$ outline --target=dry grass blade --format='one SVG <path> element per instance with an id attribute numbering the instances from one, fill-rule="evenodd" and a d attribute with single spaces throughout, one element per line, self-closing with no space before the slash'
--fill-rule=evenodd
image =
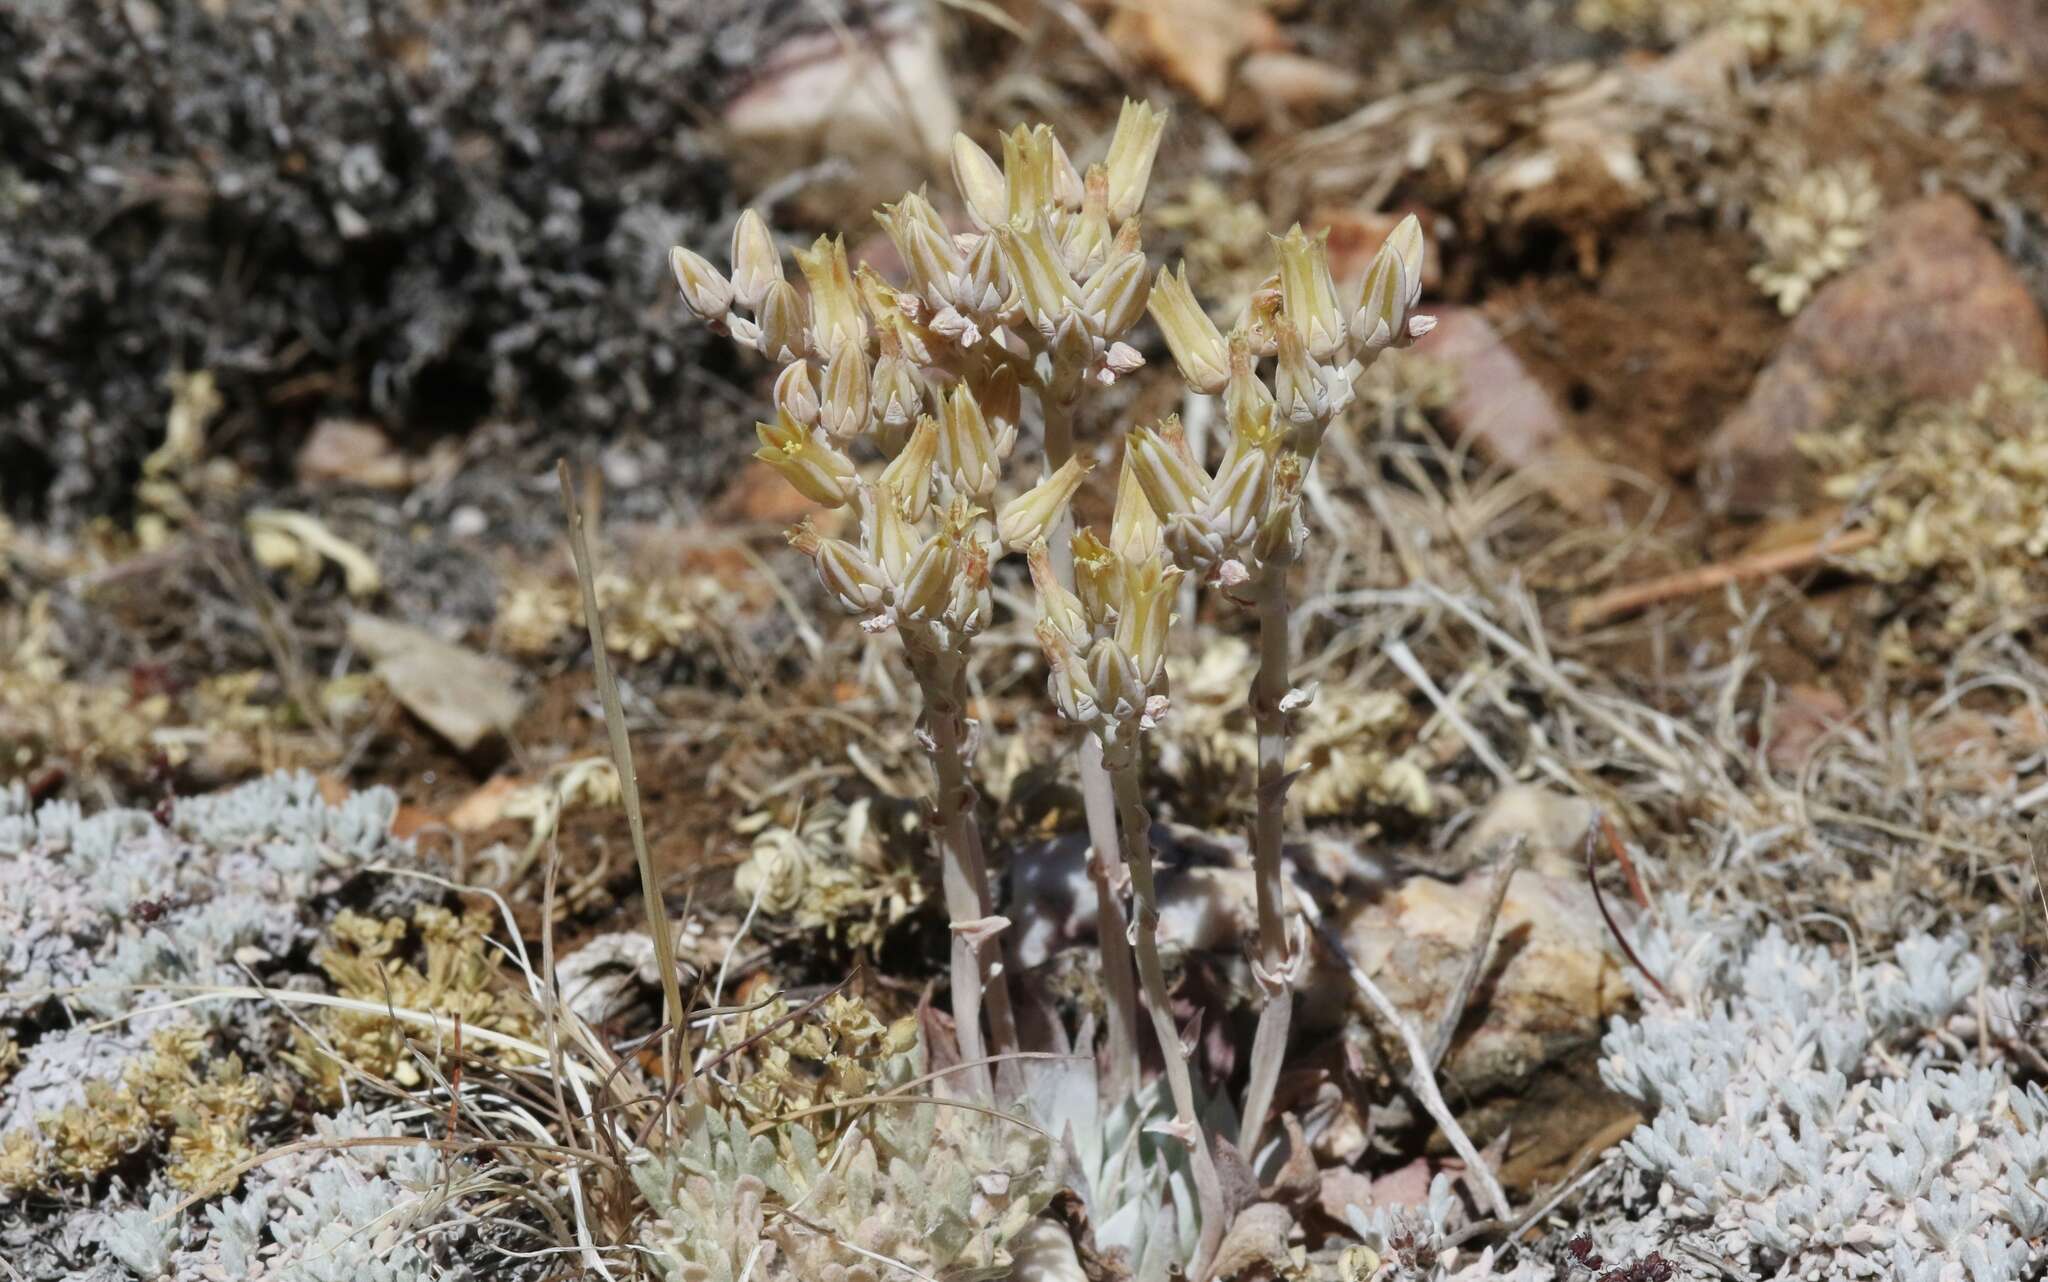
<path id="1" fill-rule="evenodd" d="M 587 627 L 590 635 L 594 677 L 604 709 L 613 763 L 621 784 L 621 799 L 640 876 L 643 898 L 662 986 L 668 1027 L 662 1054 L 663 1073 L 673 1086 L 677 1078 L 678 1048 L 687 1017 L 680 988 L 672 936 L 658 880 L 647 845 L 634 765 L 617 683 L 610 666 L 582 511 L 577 500 L 567 460 L 560 460 L 558 471 L 574 564 L 583 595 Z"/>

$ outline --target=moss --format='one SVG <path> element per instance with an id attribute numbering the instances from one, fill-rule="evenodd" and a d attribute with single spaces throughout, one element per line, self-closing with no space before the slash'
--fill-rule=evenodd
<path id="1" fill-rule="evenodd" d="M 2048 550 L 2048 378 L 2007 363 L 1993 370 L 1967 398 L 1910 405 L 1893 413 L 1868 416 L 1799 441 L 1800 449 L 1828 474 L 1827 494 L 1859 505 L 1879 533 L 1877 543 L 1846 558 L 1859 572 L 1897 588 L 1900 607 L 1920 615 L 1929 601 L 1949 637 L 1960 637 L 1984 628 L 2017 628 L 2048 591 L 2041 558 Z"/>
<path id="2" fill-rule="evenodd" d="M 471 1029 L 484 1029 L 524 1039 L 536 1035 L 533 1008 L 502 978 L 499 959 L 489 944 L 490 917 L 483 914 L 457 915 L 434 905 L 421 905 L 409 919 L 371 917 L 347 910 L 337 916 L 316 959 L 338 995 L 390 1008 L 424 1012 Z M 419 1029 L 384 1013 L 327 1009 L 313 1025 L 315 1032 L 299 1031 L 288 1060 L 313 1082 L 323 1099 L 341 1100 L 343 1080 L 353 1069 L 409 1087 L 422 1082 L 416 1056 L 425 1054 L 440 1062 L 454 1051 L 453 1037 L 419 1036 Z M 504 1052 L 486 1043 L 471 1043 L 463 1053 L 495 1058 Z M 408 960 L 401 951 L 409 943 L 418 960 Z"/>

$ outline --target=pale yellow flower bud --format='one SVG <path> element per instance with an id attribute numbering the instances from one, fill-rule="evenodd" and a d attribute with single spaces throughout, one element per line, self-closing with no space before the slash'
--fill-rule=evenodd
<path id="1" fill-rule="evenodd" d="M 904 262 L 916 287 L 930 295 L 942 296 L 962 267 L 963 260 L 949 233 L 927 199 L 913 192 L 892 205 L 884 205 L 876 215 Z"/>
<path id="2" fill-rule="evenodd" d="M 1194 296 L 1186 278 L 1186 265 L 1182 263 L 1177 276 L 1162 267 L 1148 296 L 1148 308 L 1166 340 L 1182 376 L 1192 390 L 1210 396 L 1221 390 L 1229 379 L 1228 353 L 1223 337 Z"/>
<path id="3" fill-rule="evenodd" d="M 888 588 L 879 569 L 853 545 L 842 540 L 822 538 L 808 520 L 788 535 L 791 545 L 812 559 L 821 582 L 830 597 L 846 612 L 858 615 L 870 614 L 882 608 L 888 597 Z"/>
<path id="4" fill-rule="evenodd" d="M 956 568 L 952 579 L 950 599 L 943 617 L 949 625 L 970 638 L 986 628 L 992 616 L 988 549 L 978 537 L 969 536 L 958 540 Z"/>
<path id="5" fill-rule="evenodd" d="M 1130 560 L 1140 560 L 1156 555 L 1162 545 L 1159 519 L 1139 480 L 1131 452 L 1127 449 L 1119 472 L 1117 493 L 1111 526 L 1110 545 L 1118 556 Z"/>
<path id="6" fill-rule="evenodd" d="M 1067 719 L 1085 725 L 1093 722 L 1099 713 L 1094 686 L 1088 674 L 1077 643 L 1049 619 L 1041 618 L 1034 630 L 1049 667 L 1048 692 L 1056 708 Z"/>
<path id="7" fill-rule="evenodd" d="M 985 233 L 973 241 L 966 255 L 954 299 L 955 305 L 966 311 L 985 316 L 1005 309 L 1007 289 L 1004 280 L 1004 265 L 1000 247 L 994 235 Z"/>
<path id="8" fill-rule="evenodd" d="M 963 133 L 956 133 L 952 139 L 951 166 L 955 183 L 970 213 L 982 227 L 988 227 L 1004 221 L 1008 214 L 1007 186 L 1002 172 L 988 154 Z"/>
<path id="9" fill-rule="evenodd" d="M 1300 335 L 1309 352 L 1320 360 L 1335 353 L 1345 337 L 1346 324 L 1328 262 L 1327 231 L 1309 238 L 1297 223 L 1283 236 L 1273 238 L 1278 249 L 1283 314 Z"/>
<path id="10" fill-rule="evenodd" d="M 1133 467 L 1139 484 L 1158 518 L 1163 522 L 1175 516 L 1191 514 L 1200 508 L 1209 490 L 1210 479 L 1188 449 L 1176 415 L 1168 417 L 1157 429 L 1139 428 L 1132 431 L 1126 441 L 1126 466 Z"/>
<path id="11" fill-rule="evenodd" d="M 959 561 L 958 550 L 951 539 L 942 533 L 930 536 L 910 556 L 895 592 L 896 609 L 905 619 L 921 622 L 934 618 L 943 613 L 951 600 Z"/>
<path id="12" fill-rule="evenodd" d="M 1300 511 L 1300 490 L 1304 474 L 1299 456 L 1283 451 L 1273 460 L 1270 498 L 1266 514 L 1260 521 L 1252 542 L 1253 555 L 1262 561 L 1297 558 L 1305 543 L 1307 528 Z"/>
<path id="13" fill-rule="evenodd" d="M 1085 185 L 1081 175 L 1061 142 L 1054 134 L 1051 139 L 1053 173 L 1052 178 L 1052 199 L 1063 209 L 1070 211 L 1081 209 L 1085 199 Z"/>
<path id="14" fill-rule="evenodd" d="M 1145 257 L 1133 252 L 1107 262 L 1082 288 L 1080 307 L 1093 333 L 1099 338 L 1113 340 L 1127 333 L 1145 311 L 1148 294 Z"/>
<path id="15" fill-rule="evenodd" d="M 1365 275 L 1360 306 L 1350 319 L 1351 336 L 1371 351 L 1407 346 L 1434 327 L 1434 318 L 1415 315 L 1413 310 L 1419 302 L 1426 247 L 1419 221 L 1411 214 L 1401 221 L 1377 252 Z"/>
<path id="16" fill-rule="evenodd" d="M 1094 627 L 1112 626 L 1119 614 L 1123 574 L 1120 560 L 1088 527 L 1073 535 L 1072 550 L 1076 593 L 1088 623 Z"/>
<path id="17" fill-rule="evenodd" d="M 1100 346 L 1099 341 L 1092 336 L 1084 319 L 1076 309 L 1062 314 L 1050 332 L 1050 369 L 1044 391 L 1053 401 L 1064 404 L 1075 400 L 1085 379 L 1090 373 Z"/>
<path id="18" fill-rule="evenodd" d="M 1018 292 L 1026 315 L 1039 330 L 1050 338 L 1058 321 L 1075 298 L 1075 288 L 1056 246 L 1051 242 L 1045 220 L 1035 217 L 1021 226 L 999 226 L 993 232 L 1001 251 L 1008 279 Z"/>
<path id="19" fill-rule="evenodd" d="M 1107 157 L 1109 212 L 1112 219 L 1120 222 L 1133 216 L 1142 205 L 1151 172 L 1168 116 L 1147 103 L 1125 99 Z"/>
<path id="20" fill-rule="evenodd" d="M 774 424 L 756 423 L 756 430 L 762 446 L 754 456 L 779 472 L 800 494 L 827 507 L 840 507 L 857 493 L 858 477 L 852 461 L 831 447 L 812 429 L 781 413 Z"/>
<path id="21" fill-rule="evenodd" d="M 866 495 L 865 531 L 870 558 L 881 568 L 892 583 L 901 583 L 910 558 L 919 542 L 916 532 L 905 518 L 899 498 L 886 484 L 877 484 Z"/>
<path id="22" fill-rule="evenodd" d="M 707 259 L 684 247 L 678 246 L 671 249 L 671 265 L 685 304 L 699 318 L 709 321 L 722 321 L 731 308 L 735 293 L 731 284 Z"/>
<path id="23" fill-rule="evenodd" d="M 1041 539 L 1032 544 L 1027 553 L 1027 561 L 1039 603 L 1040 627 L 1051 626 L 1059 631 L 1073 647 L 1086 645 L 1091 634 L 1089 620 L 1081 600 L 1060 583 L 1045 542 Z"/>
<path id="24" fill-rule="evenodd" d="M 1012 499 L 998 510 L 996 521 L 998 537 L 1003 547 L 1014 550 L 1024 548 L 1043 537 L 1061 518 L 1091 465 L 1078 457 L 1070 457 L 1062 466 L 1024 493 Z"/>
<path id="25" fill-rule="evenodd" d="M 1332 400 L 1319 368 L 1293 325 L 1283 316 L 1276 326 L 1278 357 L 1273 386 L 1275 411 L 1299 429 L 1326 424 L 1332 409 Z M 1320 438 L 1320 431 L 1302 436 L 1305 441 Z M 1312 446 L 1304 453 L 1314 453 Z"/>
<path id="26" fill-rule="evenodd" d="M 1257 375 L 1247 341 L 1242 334 L 1233 334 L 1230 348 L 1230 377 L 1224 393 L 1224 413 L 1231 432 L 1233 447 L 1262 447 L 1273 437 L 1273 421 L 1276 411 L 1273 393 Z"/>
<path id="27" fill-rule="evenodd" d="M 1227 546 L 1235 547 L 1250 538 L 1265 510 L 1266 486 L 1272 460 L 1262 448 L 1235 449 L 1217 478 L 1202 513 L 1207 524 Z"/>
<path id="28" fill-rule="evenodd" d="M 908 439 L 879 477 L 880 484 L 896 495 L 906 518 L 913 522 L 922 521 L 929 507 L 932 467 L 937 455 L 938 424 L 928 416 L 920 416 Z"/>
<path id="29" fill-rule="evenodd" d="M 804 301 L 794 286 L 786 280 L 778 278 L 769 285 L 759 311 L 760 349 L 764 355 L 779 363 L 785 363 L 799 358 L 808 349 L 805 334 L 808 322 L 807 311 Z"/>
<path id="30" fill-rule="evenodd" d="M 1078 277 L 1092 273 L 1106 260 L 1115 239 L 1107 214 L 1107 172 L 1101 165 L 1091 166 L 1086 180 L 1084 200 L 1078 217 L 1066 218 L 1061 233 L 1061 253 L 1070 273 Z"/>
<path id="31" fill-rule="evenodd" d="M 842 341 L 834 352 L 825 374 L 820 424 L 832 436 L 846 440 L 859 434 L 868 427 L 870 406 L 869 365 L 864 351 L 851 341 Z"/>
<path id="32" fill-rule="evenodd" d="M 971 390 L 961 383 L 941 404 L 937 451 L 939 468 L 962 493 L 985 505 L 1001 475 L 1001 460 L 985 417 Z"/>
<path id="33" fill-rule="evenodd" d="M 1018 126 L 1005 135 L 1003 141 L 1004 158 L 1003 169 L 1007 191 L 1006 209 L 1008 220 L 1015 223 L 1044 218 L 1054 208 L 1055 166 L 1055 141 L 1049 125 Z"/>
<path id="34" fill-rule="evenodd" d="M 776 379 L 773 398 L 778 410 L 793 420 L 807 427 L 816 425 L 821 405 L 814 387 L 808 362 L 800 359 L 788 364 Z"/>
<path id="35" fill-rule="evenodd" d="M 742 213 L 735 225 L 732 238 L 731 260 L 733 265 L 732 287 L 736 298 L 750 310 L 759 312 L 771 285 L 784 279 L 779 249 L 760 214 L 751 208 Z"/>
<path id="36" fill-rule="evenodd" d="M 1105 637 L 1097 640 L 1088 655 L 1088 673 L 1100 714 L 1118 722 L 1135 721 L 1143 712 L 1148 695 L 1145 685 L 1130 655 L 1114 637 Z"/>
<path id="37" fill-rule="evenodd" d="M 1129 658 L 1147 695 L 1163 693 L 1165 647 L 1173 618 L 1171 608 L 1181 571 L 1167 567 L 1157 557 L 1125 564 L 1120 611 L 1115 630 L 1117 643 Z"/>
<path id="38" fill-rule="evenodd" d="M 820 236 L 807 251 L 797 251 L 796 259 L 810 287 L 812 314 L 812 337 L 814 349 L 820 352 L 833 352 L 843 343 L 849 342 L 864 349 L 867 342 L 867 328 L 864 308 L 849 267 L 843 237 Z"/>
<path id="39" fill-rule="evenodd" d="M 1007 458 L 1014 445 L 1022 417 L 1022 391 L 1019 373 L 1015 365 L 1006 363 L 996 367 L 990 375 L 974 384 L 974 396 L 989 424 L 999 458 Z"/>
<path id="40" fill-rule="evenodd" d="M 870 409 L 873 416 L 886 427 L 901 428 L 910 425 L 922 411 L 924 404 L 923 386 L 919 374 L 904 357 L 886 352 L 875 361 L 870 390 Z"/>

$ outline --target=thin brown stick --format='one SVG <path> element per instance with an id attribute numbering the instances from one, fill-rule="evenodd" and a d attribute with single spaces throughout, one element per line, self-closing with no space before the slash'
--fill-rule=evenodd
<path id="1" fill-rule="evenodd" d="M 1640 907 L 1654 914 L 1655 909 L 1626 846 L 1609 816 L 1603 812 L 1595 812 L 1596 823 L 1609 849 L 1622 869 L 1632 895 Z"/>
<path id="2" fill-rule="evenodd" d="M 1586 874 L 1598 909 L 1607 927 L 1627 959 L 1667 1001 L 1671 1000 L 1670 993 L 1661 981 L 1640 959 L 1627 937 L 1620 929 L 1611 913 L 1597 879 L 1596 853 L 1599 825 L 1597 821 L 1587 832 L 1586 845 Z"/>
<path id="3" fill-rule="evenodd" d="M 1875 530 L 1865 529 L 1830 533 L 1812 541 L 1716 563 L 1611 590 L 1574 603 L 1568 614 L 1568 624 L 1575 632 L 1636 612 L 1652 605 L 1703 593 L 1738 581 L 1778 574 L 1814 565 L 1828 557 L 1855 552 L 1873 545 L 1879 534 Z"/>

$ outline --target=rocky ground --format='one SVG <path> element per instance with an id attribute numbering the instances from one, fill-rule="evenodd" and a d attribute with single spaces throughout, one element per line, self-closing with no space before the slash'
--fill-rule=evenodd
<path id="1" fill-rule="evenodd" d="M 1320 693 L 1295 715 L 1287 869 L 1318 918 L 1266 1140 L 1227 1156 L 1218 1278 L 2037 1278 L 2048 1265 L 2048 1060 L 2032 1017 L 2048 687 L 2035 621 L 2048 594 L 2048 20 L 2018 0 L 1727 0 L 1345 5 L 1320 0 L 790 4 L 346 3 L 280 11 L 228 2 L 1 16 L 0 300 L 0 1277 L 886 1276 L 1167 1277 L 1203 1238 L 1185 1153 L 1151 1133 L 1163 1088 L 1118 1094 L 1087 1059 L 1028 1063 L 1010 1128 L 949 1104 L 948 932 L 911 685 L 890 647 L 837 615 L 783 532 L 815 507 L 747 457 L 774 368 L 709 336 L 674 303 L 672 243 L 722 263 L 740 209 L 759 208 L 790 249 L 826 231 L 897 280 L 906 266 L 866 211 L 921 183 L 950 201 L 949 140 L 1047 120 L 1082 162 L 1102 155 L 1125 94 L 1172 110 L 1142 219 L 1153 264 L 1181 261 L 1227 321 L 1271 270 L 1269 232 L 1325 231 L 1336 279 L 1355 283 L 1401 216 L 1421 220 L 1433 333 L 1373 366 L 1316 464 L 1292 658 Z M 1146 742 L 1166 967 L 1213 1133 L 1236 1133 L 1257 1017 L 1251 618 L 1216 594 L 1188 594 L 1168 647 L 1173 708 Z M 1106 1012 L 1075 737 L 1049 706 L 1022 564 L 1008 564 L 967 687 L 983 736 L 975 780 L 1032 1050 L 1092 1049 Z M 670 919 L 701 1085 L 663 1106 L 663 987 L 554 468 L 565 458 L 585 517 L 654 883 Z M 1098 395 L 1078 519 L 1109 518 L 1121 427 L 1202 413 L 1149 324 L 1133 337 L 1147 364 Z"/>

